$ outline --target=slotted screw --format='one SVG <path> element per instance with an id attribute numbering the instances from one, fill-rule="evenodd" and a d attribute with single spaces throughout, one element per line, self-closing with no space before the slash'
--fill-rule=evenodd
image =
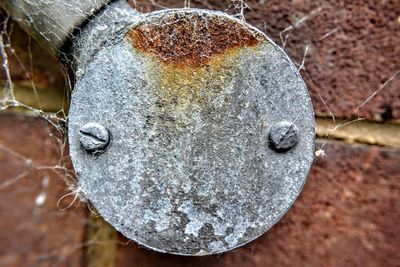
<path id="1" fill-rule="evenodd" d="M 293 123 L 286 121 L 281 121 L 272 126 L 269 135 L 269 141 L 271 146 L 275 151 L 280 152 L 285 152 L 291 149 L 297 145 L 299 138 L 299 132 L 297 127 Z"/>
<path id="2" fill-rule="evenodd" d="M 107 129 L 102 125 L 98 123 L 88 123 L 80 128 L 79 133 L 79 140 L 83 148 L 89 153 L 94 154 L 103 153 L 108 145 L 110 141 L 110 135 Z"/>

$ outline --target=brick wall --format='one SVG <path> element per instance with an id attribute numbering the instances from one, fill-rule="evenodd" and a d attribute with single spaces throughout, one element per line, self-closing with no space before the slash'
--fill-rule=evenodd
<path id="1" fill-rule="evenodd" d="M 301 73 L 310 91 L 317 117 L 317 148 L 322 148 L 326 156 L 317 158 L 303 192 L 293 207 L 275 227 L 254 242 L 226 254 L 199 258 L 171 256 L 148 251 L 129 242 L 88 209 L 88 205 L 67 194 L 73 190 L 73 174 L 63 136 L 64 120 L 51 120 L 42 118 L 63 108 L 67 111 L 69 90 L 68 81 L 57 61 L 52 59 L 14 23 L 8 22 L 12 49 L 6 47 L 9 65 L 17 99 L 30 106 L 47 112 L 42 114 L 23 108 L 9 108 L 0 112 L 0 266 L 203 266 L 400 266 L 400 239 L 398 223 L 400 219 L 400 76 L 396 76 L 400 68 L 400 5 L 394 1 L 260 1 L 245 1 L 249 8 L 245 10 L 246 20 L 261 29 L 282 46 L 284 41 L 285 50 L 297 64 L 305 63 Z M 192 1 L 191 6 L 235 12 L 239 1 Z M 162 0 L 156 6 L 148 1 L 131 1 L 132 6 L 143 12 L 166 7 L 182 7 L 184 2 Z M 0 72 L 0 85 L 6 85 L 6 73 L 3 67 Z"/>

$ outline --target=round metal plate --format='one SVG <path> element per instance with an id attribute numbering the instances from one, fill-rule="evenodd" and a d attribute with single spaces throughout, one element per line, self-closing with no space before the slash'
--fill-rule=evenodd
<path id="1" fill-rule="evenodd" d="M 296 68 L 283 51 L 262 33 L 243 22 L 219 12 L 186 9 L 163 11 L 144 16 L 125 30 L 117 40 L 105 45 L 86 68 L 74 91 L 69 116 L 69 138 L 72 161 L 84 194 L 106 220 L 125 236 L 148 248 L 158 251 L 183 255 L 202 255 L 225 252 L 253 240 L 267 231 L 286 213 L 301 191 L 313 161 L 314 143 L 314 114 L 307 90 Z M 96 123 L 104 126 L 111 135 L 108 147 L 99 154 L 88 153 L 79 142 L 79 130 L 88 123 Z M 272 126 L 283 120 L 294 124 L 299 133 L 297 146 L 284 152 L 277 152 L 269 145 L 269 132 Z"/>

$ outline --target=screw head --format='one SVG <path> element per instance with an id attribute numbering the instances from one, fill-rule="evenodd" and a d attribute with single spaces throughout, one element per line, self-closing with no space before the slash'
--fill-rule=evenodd
<path id="1" fill-rule="evenodd" d="M 98 123 L 88 123 L 80 128 L 79 133 L 79 140 L 83 148 L 89 153 L 96 154 L 104 152 L 109 143 L 110 137 L 108 130 L 102 125 Z"/>
<path id="2" fill-rule="evenodd" d="M 293 123 L 286 121 L 281 121 L 272 126 L 269 135 L 269 141 L 271 146 L 275 151 L 280 152 L 285 152 L 291 149 L 297 145 L 299 137 L 299 132 L 297 127 Z"/>

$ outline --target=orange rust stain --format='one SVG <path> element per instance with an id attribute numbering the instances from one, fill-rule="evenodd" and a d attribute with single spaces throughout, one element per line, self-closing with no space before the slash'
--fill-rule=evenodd
<path id="1" fill-rule="evenodd" d="M 194 14 L 189 13 L 183 14 L 174 13 L 152 20 L 143 23 L 129 30 L 126 35 L 127 40 L 136 50 L 146 53 L 150 53 L 164 63 L 177 67 L 200 67 L 209 63 L 215 57 L 242 47 L 252 47 L 261 42 L 262 38 L 259 33 L 244 26 L 240 22 L 223 16 Z"/>

